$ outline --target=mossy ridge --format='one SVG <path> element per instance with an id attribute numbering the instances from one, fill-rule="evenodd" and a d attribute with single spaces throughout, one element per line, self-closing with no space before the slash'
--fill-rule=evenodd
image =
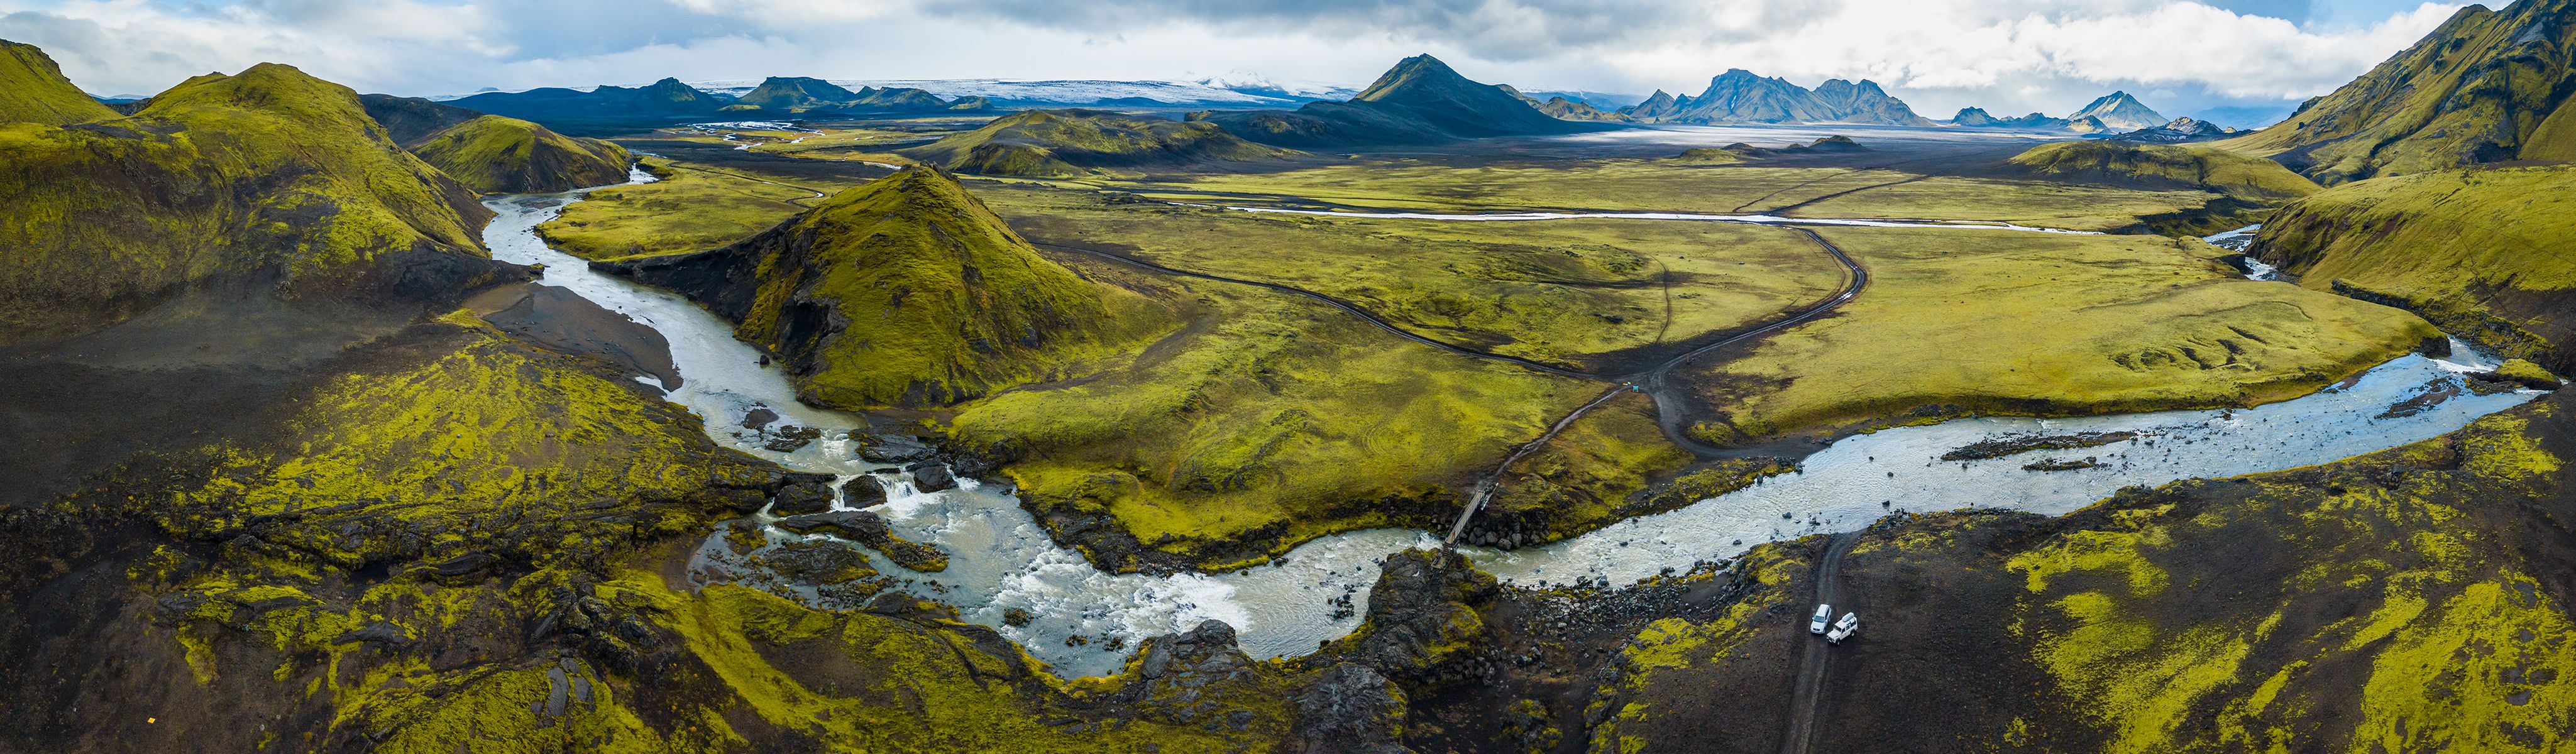
<path id="1" fill-rule="evenodd" d="M 2247 406 L 2293 398 L 2395 357 L 2439 333 L 2406 312 L 2282 285 L 2245 280 L 2217 261 L 2224 251 L 2195 240 L 2131 236 L 2082 236 L 1994 231 L 1835 228 L 1818 231 L 1872 271 L 1869 291 L 1832 316 L 1771 336 L 1742 356 L 1693 377 L 1714 412 L 1691 428 L 1705 442 L 1728 444 L 1968 412 L 2011 415 L 2084 415 L 2196 407 Z"/>
<path id="2" fill-rule="evenodd" d="M 1458 505 L 1457 495 L 1515 446 L 1543 433 L 1549 423 L 1599 393 L 1596 385 L 1455 355 L 1394 338 L 1345 313 L 1285 295 L 1223 283 L 1175 283 L 1215 310 L 1134 358 L 1084 379 L 1005 392 L 962 406 L 949 426 L 952 438 L 964 447 L 1014 461 L 1005 468 L 1043 524 L 1079 545 L 1103 568 L 1240 567 L 1327 533 L 1390 525 L 1429 527 L 1445 524 Z M 1130 544 L 1096 536 L 1103 523 Z"/>
<path id="3" fill-rule="evenodd" d="M 0 151 L 9 167 L 0 178 L 0 245 L 23 251 L 0 275 L 0 342 L 68 334 L 110 324 L 190 286 L 219 284 L 272 285 L 287 298 L 351 298 L 382 306 L 390 300 L 442 300 L 479 285 L 525 274 L 490 260 L 480 247 L 478 228 L 490 215 L 466 188 L 394 146 L 358 105 L 355 93 L 281 65 L 261 64 L 234 76 L 203 75 L 164 92 L 134 117 L 63 127 L 34 123 L 0 123 Z"/>
<path id="4" fill-rule="evenodd" d="M 707 441 L 696 417 L 586 361 L 534 349 L 487 330 L 439 323 L 416 326 L 409 345 L 384 352 L 379 370 L 344 375 L 299 396 L 281 423 L 293 442 L 228 444 L 209 451 L 209 482 L 176 495 L 158 515 L 164 527 L 183 537 L 234 541 L 249 553 L 349 569 L 371 564 L 408 565 L 439 561 L 470 572 L 505 562 L 540 564 L 597 560 L 642 540 L 693 530 L 728 510 L 757 508 L 774 476 L 763 463 Z"/>
<path id="5" fill-rule="evenodd" d="M 59 126 L 121 117 L 118 113 L 93 99 L 70 82 L 51 58 L 35 46 L 0 39 L 0 122 L 24 122 Z"/>
<path id="6" fill-rule="evenodd" d="M 1209 163 L 1274 160 L 1300 153 L 1244 141 L 1214 124 L 1202 121 L 1181 121 L 1092 110 L 1032 110 L 1001 117 L 976 130 L 949 136 L 928 145 L 902 150 L 901 155 L 963 173 L 1031 177 L 1075 177 L 1100 169 L 1167 168 Z"/>
<path id="7" fill-rule="evenodd" d="M 2565 311 L 2576 304 L 2576 263 L 2564 251 L 2576 234 L 2576 166 L 2534 166 L 2435 171 L 2345 184 L 2288 205 L 2267 223 L 2248 253 L 2299 277 L 2301 285 L 2414 310 L 2459 337 L 2509 357 L 2527 358 L 2562 372 L 2576 366 L 2576 354 L 2563 347 L 2576 332 L 2566 325 Z"/>
<path id="8" fill-rule="evenodd" d="M 409 151 L 481 193 L 550 193 L 623 182 L 634 157 L 622 146 L 596 139 L 566 137 L 533 122 L 486 114 L 446 128 L 404 145 Z"/>
<path id="9" fill-rule="evenodd" d="M 2564 557 L 2563 543 L 2530 530 L 2566 513 L 2562 454 L 2576 449 L 2576 439 L 2554 397 L 2483 419 L 2445 437 L 2320 466 L 2237 478 L 2132 488 L 2063 519 L 2008 513 L 1952 513 L 1893 520 L 1872 528 L 1842 561 L 1839 608 L 1862 611 L 1873 626 L 1837 649 L 1823 704 L 1828 709 L 1871 709 L 1818 730 L 1820 747 L 1884 751 L 1889 740 L 1999 741 L 1998 748 L 2067 751 L 2423 750 L 2552 751 L 2568 745 L 2564 721 L 2576 706 L 2576 654 L 2564 587 L 2530 575 Z M 1659 660 L 1623 673 L 1606 707 L 1626 711 L 1596 733 L 1595 744 L 1669 746 L 1696 739 L 1691 721 L 1732 709 L 1713 692 L 1783 673 L 1760 663 L 1699 664 L 1691 626 L 1665 626 L 1640 636 L 1630 653 L 1652 649 Z M 1793 604 L 1751 624 L 1752 642 L 1809 641 Z M 1751 562 L 1798 545 L 1763 545 L 1745 555 Z"/>
<path id="10" fill-rule="evenodd" d="M 2315 183 L 2273 162 L 2201 145 L 2163 145 L 2094 140 L 2042 144 L 2013 157 L 2007 162 L 2042 175 L 2208 189 L 2258 206 L 2273 207 L 2322 190 Z"/>
<path id="11" fill-rule="evenodd" d="M 619 264 L 613 268 L 645 282 L 679 288 L 737 324 L 736 335 L 786 357 L 804 398 L 844 409 L 945 406 L 1020 384 L 1070 376 L 1085 365 L 1166 331 L 1173 325 L 1163 305 L 1118 287 L 1094 282 L 1040 256 L 952 178 L 932 168 L 915 167 L 836 196 L 790 222 L 724 249 L 687 256 L 654 258 Z"/>
<path id="12" fill-rule="evenodd" d="M 2216 143 L 2219 147 L 2275 159 L 2326 184 L 2515 159 L 2526 148 L 2565 149 L 2563 121 L 2544 134 L 2537 129 L 2566 116 L 2571 59 L 2576 59 L 2576 6 L 2564 0 L 2525 0 L 2494 10 L 2475 5 L 2463 8 L 2421 40 L 2333 92 L 2307 102 L 2284 122 L 2251 134 Z"/>

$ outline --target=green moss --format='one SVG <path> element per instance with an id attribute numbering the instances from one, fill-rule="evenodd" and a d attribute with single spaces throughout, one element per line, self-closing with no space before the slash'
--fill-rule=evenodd
<path id="1" fill-rule="evenodd" d="M 475 190 L 484 193 L 546 193 L 625 182 L 633 158 L 622 146 L 596 139 L 566 137 L 535 123 L 501 116 L 485 115 L 435 132 L 405 145 L 409 151 Z"/>
<path id="2" fill-rule="evenodd" d="M 766 178 L 645 156 L 640 164 L 661 178 L 653 183 L 608 187 L 588 193 L 584 201 L 568 205 L 557 218 L 540 225 L 537 231 L 555 248 L 592 261 L 712 250 L 749 238 L 803 212 L 816 191 L 835 190 L 851 185 L 802 179 Z M 765 181 L 795 182 L 792 187 Z M 797 187 L 815 184 L 815 191 Z"/>
<path id="3" fill-rule="evenodd" d="M 23 122 L 58 125 L 118 118 L 119 114 L 86 95 L 63 76 L 57 64 L 36 46 L 0 40 L 0 122 Z"/>
<path id="4" fill-rule="evenodd" d="M 1744 157 L 1737 152 L 1720 148 L 1692 148 L 1685 150 L 1670 161 L 1679 164 L 1702 165 L 1731 164 L 1744 161 Z"/>
<path id="5" fill-rule="evenodd" d="M 286 66 L 263 64 L 233 76 L 201 76 L 157 96 L 136 116 L 70 130 L 37 123 L 0 123 L 0 219 L 0 246 L 20 251 L 0 273 L 0 342 L 84 330 L 112 322 L 185 287 L 218 282 L 249 283 L 283 277 L 280 291 L 294 297 L 436 295 L 407 288 L 436 280 L 402 282 L 375 266 L 381 256 L 424 254 L 481 257 L 478 227 L 489 215 L 468 190 L 392 144 L 347 88 L 319 81 Z M 449 283 L 461 287 L 494 273 L 461 271 Z"/>
<path id="6" fill-rule="evenodd" d="M 974 131 L 949 136 L 931 144 L 900 151 L 905 156 L 961 172 L 995 175 L 1042 177 L 1080 176 L 1095 168 L 1160 167 L 1207 162 L 1267 161 L 1298 153 L 1247 142 L 1206 121 L 1180 121 L 1087 110 L 1031 110 L 1000 117 Z"/>
<path id="7" fill-rule="evenodd" d="M 2214 190 L 2227 196 L 2262 206 L 2273 206 L 2320 191 L 2318 185 L 2270 160 L 2246 156 L 2203 145 L 2163 145 L 2094 140 L 2081 140 L 2040 145 L 2009 159 L 2010 163 L 2043 175 L 2065 178 L 2130 182 L 2163 183 Z"/>
<path id="8" fill-rule="evenodd" d="M 291 401 L 290 444 L 228 448 L 217 460 L 212 482 L 177 496 L 162 518 L 165 526 L 191 536 L 226 538 L 256 517 L 289 516 L 290 525 L 263 527 L 260 541 L 288 553 L 338 565 L 447 558 L 469 551 L 509 551 L 535 562 L 599 557 L 638 539 L 693 530 L 729 498 L 721 487 L 755 466 L 750 458 L 716 448 L 702 435 L 697 418 L 563 356 L 535 350 L 486 332 L 465 331 L 439 342 L 453 350 L 383 371 L 344 376 Z"/>
<path id="9" fill-rule="evenodd" d="M 2576 289 L 2576 260 L 2561 252 L 2569 239 L 2576 238 L 2576 165 L 2429 172 L 2338 186 L 2285 207 L 2264 229 L 2253 250 L 2264 260 L 2300 277 L 2302 286 L 2341 293 L 2415 310 L 2458 336 L 2511 357 L 2565 365 L 2555 350 L 2570 332 L 2557 323 L 2555 304 Z"/>

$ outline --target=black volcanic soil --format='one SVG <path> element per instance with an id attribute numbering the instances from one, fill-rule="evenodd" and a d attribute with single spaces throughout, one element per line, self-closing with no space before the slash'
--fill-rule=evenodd
<path id="1" fill-rule="evenodd" d="M 544 345 L 557 351 L 599 357 L 633 374 L 653 376 L 666 390 L 679 388 L 683 382 L 673 362 L 668 341 L 657 330 L 604 308 L 564 288 L 537 284 L 524 284 L 492 290 L 466 303 L 497 328 Z"/>

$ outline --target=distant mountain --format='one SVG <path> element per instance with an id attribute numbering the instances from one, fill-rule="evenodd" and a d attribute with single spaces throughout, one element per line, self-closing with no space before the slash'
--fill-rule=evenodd
<path id="1" fill-rule="evenodd" d="M 2178 143 L 2215 140 L 2230 137 L 2240 133 L 2237 129 L 2224 127 L 2209 122 L 2187 117 L 2183 117 L 2154 128 L 2142 129 L 2117 134 L 2109 137 L 2117 141 L 2155 143 Z"/>
<path id="2" fill-rule="evenodd" d="M 1496 84 L 1496 88 L 1524 102 L 1543 113 L 1556 118 L 1566 120 L 1601 121 L 1630 121 L 1629 117 L 1613 112 L 1605 112 L 1587 102 L 1569 99 L 1561 95 L 1553 96 L 1543 101 L 1531 95 L 1523 93 L 1508 85 Z"/>
<path id="3" fill-rule="evenodd" d="M 1980 108 L 1968 107 L 1960 110 L 1949 122 L 1953 125 L 1963 127 L 2020 129 L 2063 129 L 2069 127 L 2069 121 L 2035 112 L 2012 118 L 1996 118 Z"/>
<path id="4" fill-rule="evenodd" d="M 1708 89 L 1696 96 L 1686 95 L 1676 98 L 1660 90 L 1642 103 L 1619 112 L 1642 122 L 1706 124 L 1753 123 L 1778 124 L 1817 123 L 1850 123 L 1909 126 L 1932 125 L 1900 100 L 1887 95 L 1875 82 L 1866 80 L 1856 83 L 1840 79 L 1828 80 L 1811 91 L 1783 79 L 1759 76 L 1743 69 L 1731 69 L 1712 79 Z"/>
<path id="5" fill-rule="evenodd" d="M 1249 76 L 1205 79 L 1192 82 L 1154 81 L 1076 80 L 1019 81 L 995 79 L 905 80 L 851 79 L 827 79 L 828 84 L 854 91 L 869 89 L 915 89 L 953 101 L 960 98 L 981 98 L 994 107 L 1029 108 L 1105 107 L 1121 105 L 1200 109 L 1214 108 L 1235 109 L 1293 107 L 1311 101 L 1343 99 L 1357 92 L 1351 89 L 1305 85 L 1282 85 Z M 691 83 L 702 91 L 715 94 L 747 96 L 765 82 L 746 80 L 716 80 Z"/>
<path id="6" fill-rule="evenodd" d="M 1499 136 L 1563 134 L 1604 128 L 1608 125 L 1555 119 L 1501 88 L 1469 80 L 1428 54 L 1403 60 L 1348 102 L 1312 102 L 1295 111 L 1263 110 L 1194 114 L 1191 118 L 1214 123 L 1244 139 L 1270 145 L 1302 149 L 1426 143 Z"/>
<path id="7" fill-rule="evenodd" d="M 448 105 L 544 123 L 665 122 L 712 115 L 738 101 L 734 97 L 703 92 L 672 78 L 665 78 L 649 86 L 633 88 L 603 85 L 588 91 L 565 88 L 541 88 L 518 92 L 497 92 L 478 94 L 447 101 Z"/>
<path id="8" fill-rule="evenodd" d="M 2423 172 L 2464 165 L 2522 159 L 2576 160 L 2576 110 L 2563 106 L 2576 91 L 2576 0 L 2522 0 L 2497 11 L 2475 5 L 2463 8 L 2425 38 L 2333 92 L 2307 102 L 2287 120 L 2225 145 L 2273 158 L 2327 184 L 2380 176 Z"/>
<path id="9" fill-rule="evenodd" d="M 1093 168 L 1175 167 L 1195 164 L 1276 159 L 1294 153 L 1248 142 L 1209 122 L 1188 122 L 1091 110 L 1027 110 L 999 118 L 974 131 L 952 135 L 931 144 L 901 151 L 907 157 L 966 173 L 1036 177 L 1080 176 Z"/>
<path id="10" fill-rule="evenodd" d="M 738 98 L 737 104 L 728 109 L 753 108 L 776 113 L 832 113 L 913 112 L 987 109 L 989 103 L 978 98 L 962 97 L 956 102 L 950 102 L 926 90 L 915 88 L 886 88 L 868 87 L 854 91 L 822 79 L 799 77 L 771 77 Z"/>
<path id="11" fill-rule="evenodd" d="M 2170 121 L 2122 90 L 2096 99 L 2066 118 L 2071 122 L 2092 118 L 2108 130 L 2125 131 L 2158 127 Z"/>
<path id="12" fill-rule="evenodd" d="M 633 159 L 626 149 L 608 141 L 564 136 L 533 122 L 496 115 L 483 115 L 402 144 L 409 151 L 480 193 L 549 193 L 626 181 Z"/>
<path id="13" fill-rule="evenodd" d="M 1161 328 L 1153 305 L 1131 291 L 1090 280 L 1041 256 L 952 178 L 931 167 L 915 166 L 876 182 L 845 190 L 772 230 L 718 250 L 597 265 L 681 292 L 735 323 L 737 336 L 782 358 L 803 399 L 847 410 L 884 406 L 938 407 L 1041 379 L 1071 360 L 1093 355 L 1105 343 L 1124 343 Z"/>

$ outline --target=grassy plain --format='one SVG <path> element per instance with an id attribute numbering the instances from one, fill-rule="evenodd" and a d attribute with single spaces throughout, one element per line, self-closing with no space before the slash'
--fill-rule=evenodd
<path id="1" fill-rule="evenodd" d="M 1835 228 L 1820 231 L 1873 273 L 1868 291 L 1830 317 L 1780 333 L 1700 376 L 1704 398 L 1724 415 L 1693 430 L 1711 442 L 1741 442 L 1815 428 L 1850 426 L 1929 409 L 1934 413 L 2085 414 L 2202 406 L 2249 405 L 2295 397 L 2406 351 L 2437 331 L 2407 312 L 2278 283 L 2248 281 L 2216 260 L 2224 251 L 2197 241 L 2145 236 L 2088 236 L 1978 230 Z"/>
<path id="2" fill-rule="evenodd" d="M 1578 220 L 1478 223 L 1268 214 L 1125 200 L 1119 195 L 1009 185 L 978 191 L 1033 241 L 1116 251 L 1177 268 L 1300 287 L 1350 301 L 1415 332 L 1452 343 L 1614 375 L 1693 340 L 1771 318 L 1822 299 L 1844 284 L 1844 271 L 1820 248 L 1795 230 L 1688 221 Z M 1622 363 L 1613 356 L 1632 351 L 1645 352 Z"/>
<path id="3" fill-rule="evenodd" d="M 652 183 L 605 188 L 592 192 L 587 200 L 567 206 L 560 217 L 542 224 L 537 231 L 559 249 L 586 259 L 603 260 L 691 252 L 722 247 L 770 228 L 806 209 L 817 191 L 835 191 L 857 183 L 769 178 L 738 170 L 679 163 L 659 158 L 644 158 L 643 165 L 662 179 Z"/>

